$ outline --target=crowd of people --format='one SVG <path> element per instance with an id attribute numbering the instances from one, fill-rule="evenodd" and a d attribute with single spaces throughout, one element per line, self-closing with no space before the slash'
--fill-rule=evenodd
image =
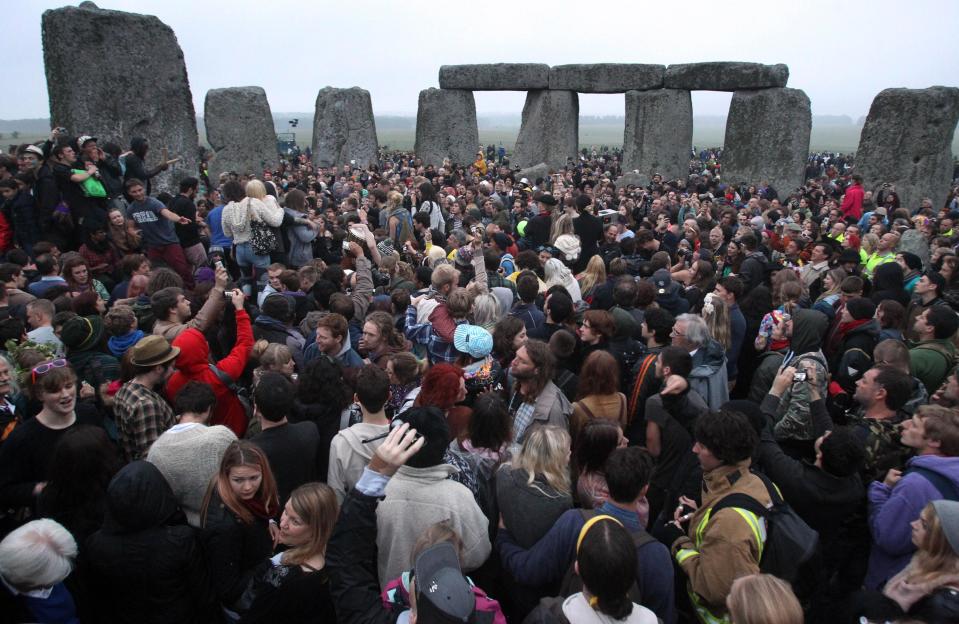
<path id="1" fill-rule="evenodd" d="M 413 154 L 383 152 L 372 166 L 314 166 L 306 153 L 271 171 L 182 174 L 169 194 L 161 190 L 175 161 L 153 156 L 146 140 L 133 138 L 130 150 L 57 131 L 46 141 L 0 157 L 0 612 L 15 622 L 494 622 L 763 623 L 959 621 L 959 231 L 959 185 L 944 204 L 901 205 L 894 184 L 867 191 L 850 155 L 810 154 L 804 186 L 795 190 L 724 179 L 721 149 L 692 150 L 688 177 L 626 185 L 619 151 L 586 151 L 550 175 L 530 180 L 510 166 L 504 150 L 481 149 L 471 164 L 424 165 Z"/>

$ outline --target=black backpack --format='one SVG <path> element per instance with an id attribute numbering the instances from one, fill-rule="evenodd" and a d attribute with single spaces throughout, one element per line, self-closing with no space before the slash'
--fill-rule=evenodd
<path id="1" fill-rule="evenodd" d="M 741 493 L 729 494 L 712 507 L 711 518 L 722 509 L 733 507 L 748 511 L 766 520 L 766 538 L 759 567 L 762 572 L 774 575 L 795 585 L 801 579 L 815 577 L 808 572 L 815 569 L 819 556 L 819 535 L 784 500 L 775 485 L 763 475 L 753 473 L 763 481 L 772 501 L 772 506 L 768 508 L 751 496 Z"/>
<path id="2" fill-rule="evenodd" d="M 583 582 L 575 570 L 575 556 L 563 578 L 560 588 L 560 596 L 567 597 L 583 590 Z M 637 551 L 648 543 L 657 541 L 655 537 L 642 530 L 635 532 L 630 531 L 630 535 Z M 627 594 L 634 604 L 642 604 L 642 598 L 639 586 L 639 574 L 637 570 L 637 578 Z M 597 515 L 598 511 L 591 509 L 578 509 L 580 514 L 585 522 Z"/>

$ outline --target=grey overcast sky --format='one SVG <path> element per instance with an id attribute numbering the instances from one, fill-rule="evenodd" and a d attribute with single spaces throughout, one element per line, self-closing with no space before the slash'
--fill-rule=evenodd
<path id="1" fill-rule="evenodd" d="M 959 86 L 959 58 L 955 46 L 959 4 L 956 0 L 866 0 L 822 1 L 754 0 L 618 1 L 526 0 L 442 3 L 418 0 L 223 1 L 209 0 L 96 0 L 100 7 L 155 15 L 174 29 L 184 53 L 196 110 L 201 115 L 207 89 L 257 84 L 266 90 L 273 112 L 311 112 L 318 88 L 360 86 L 370 90 L 375 113 L 415 115 L 419 90 L 436 85 L 441 64 L 500 62 L 538 62 L 550 64 L 605 62 L 675 63 L 734 60 L 789 64 L 789 86 L 802 89 L 810 96 L 814 115 L 848 114 L 853 120 L 866 114 L 873 97 L 885 87 Z M 64 4 L 57 1 L 10 2 L 5 7 L 2 32 L 7 55 L 5 87 L 0 92 L 0 119 L 47 117 L 49 112 L 41 41 L 41 13 Z M 521 111 L 524 93 L 476 93 L 478 115 Z M 581 115 L 623 115 L 623 95 L 581 95 Z M 730 95 L 717 93 L 694 94 L 695 114 L 725 115 Z"/>

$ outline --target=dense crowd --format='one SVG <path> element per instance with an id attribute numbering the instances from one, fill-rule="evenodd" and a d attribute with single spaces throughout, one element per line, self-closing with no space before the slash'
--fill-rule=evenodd
<path id="1" fill-rule="evenodd" d="M 158 192 L 157 176 L 178 165 L 137 138 L 129 149 L 55 131 L 49 140 L 0 157 L 0 436 L 0 619 L 19 622 L 630 622 L 764 622 L 959 621 L 959 231 L 959 186 L 944 204 L 901 205 L 894 184 L 866 191 L 850 155 L 812 153 L 801 189 L 725 180 L 720 149 L 692 150 L 688 177 L 626 184 L 619 151 L 587 150 L 558 171 L 531 180 L 510 166 L 505 150 L 481 149 L 471 164 L 424 165 L 411 154 L 382 152 L 374 165 L 313 166 L 308 154 L 282 161 L 278 171 L 180 172 L 175 193 Z"/>

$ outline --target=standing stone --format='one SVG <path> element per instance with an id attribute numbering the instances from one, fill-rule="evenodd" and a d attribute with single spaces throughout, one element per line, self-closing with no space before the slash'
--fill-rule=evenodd
<path id="1" fill-rule="evenodd" d="M 693 132 L 693 119 L 691 93 L 685 90 L 660 89 L 652 91 L 630 91 L 626 93 L 626 120 L 624 136 L 624 170 L 636 170 L 641 175 L 650 177 L 659 172 L 666 180 L 687 179 Z"/>
<path id="2" fill-rule="evenodd" d="M 789 73 L 788 67 L 784 64 L 768 65 L 746 62 L 706 62 L 702 63 L 678 64 L 667 66 L 664 76 L 664 88 L 695 90 L 732 91 L 783 87 L 787 84 Z"/>
<path id="3" fill-rule="evenodd" d="M 518 171 L 514 174 L 514 178 L 519 181 L 526 179 L 528 184 L 531 186 L 535 184 L 537 179 L 544 179 L 551 174 L 549 166 L 544 163 L 539 163 L 539 164 L 524 168 Z"/>
<path id="4" fill-rule="evenodd" d="M 575 64 L 555 66 L 551 67 L 549 73 L 549 88 L 555 90 L 570 90 L 582 93 L 621 93 L 632 90 L 643 90 L 658 89 L 663 87 L 664 65 L 629 63 L 601 63 L 597 64 Z"/>
<path id="5" fill-rule="evenodd" d="M 272 114 L 266 94 L 262 88 L 252 86 L 214 89 L 207 92 L 204 107 L 204 118 L 207 140 L 216 155 L 209 163 L 209 176 L 214 180 L 222 171 L 251 172 L 258 175 L 267 169 L 274 170 L 278 167 L 278 154 Z"/>
<path id="6" fill-rule="evenodd" d="M 161 157 L 160 148 L 167 148 L 170 157 L 180 157 L 179 162 L 152 180 L 154 190 L 174 190 L 178 178 L 198 175 L 198 137 L 195 114 L 184 58 L 173 30 L 156 17 L 98 8 L 93 2 L 85 2 L 78 7 L 66 7 L 45 11 L 42 16 L 42 38 L 52 127 L 66 127 L 71 135 L 89 135 L 98 137 L 101 143 L 114 142 L 127 150 L 133 137 L 145 137 L 151 144 L 146 166 L 154 167 Z"/>
<path id="7" fill-rule="evenodd" d="M 429 88 L 421 91 L 419 95 L 416 128 L 415 153 L 426 164 L 440 165 L 447 156 L 455 164 L 469 165 L 473 160 L 479 145 L 475 100 L 472 91 Z"/>
<path id="8" fill-rule="evenodd" d="M 346 88 L 327 87 L 320 90 L 316 99 L 312 146 L 312 156 L 314 164 L 318 166 L 328 166 L 349 164 L 351 160 L 356 160 L 356 166 L 364 168 L 376 161 L 378 145 L 370 94 L 365 90 L 358 87 Z"/>
<path id="9" fill-rule="evenodd" d="M 738 91 L 733 94 L 727 119 L 723 155 L 723 178 L 730 183 L 758 183 L 765 180 L 784 197 L 803 184 L 805 165 L 809 151 L 811 124 L 810 100 L 802 90 L 787 88 L 754 91 Z"/>
<path id="10" fill-rule="evenodd" d="M 569 158 L 576 158 L 578 147 L 578 120 L 579 106 L 577 93 L 572 91 L 546 90 L 533 90 L 528 93 L 522 115 L 522 123 L 515 146 L 513 164 L 522 167 L 529 167 L 543 162 L 555 170 L 565 166 Z"/>
<path id="11" fill-rule="evenodd" d="M 521 63 L 502 63 L 494 64 L 445 65 L 440 67 L 438 81 L 441 89 L 489 90 L 528 90 L 549 88 L 549 66 L 545 64 Z"/>
<path id="12" fill-rule="evenodd" d="M 866 188 L 876 190 L 884 182 L 895 184 L 902 206 L 911 210 L 918 207 L 922 199 L 931 197 L 935 210 L 943 205 L 948 194 L 953 171 L 951 146 L 959 115 L 959 88 L 935 86 L 925 89 L 892 88 L 881 91 L 874 99 L 862 130 L 856 158 L 856 171 L 863 175 Z"/>

